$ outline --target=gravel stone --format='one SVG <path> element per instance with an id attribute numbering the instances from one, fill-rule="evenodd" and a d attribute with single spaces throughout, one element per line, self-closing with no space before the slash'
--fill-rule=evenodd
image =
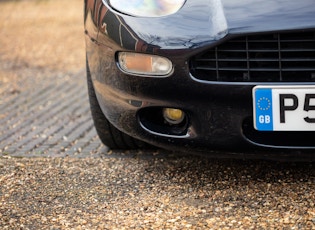
<path id="1" fill-rule="evenodd" d="M 264 161 L 224 160 L 205 159 L 195 156 L 179 156 L 163 151 L 159 154 L 149 152 L 139 154 L 135 152 L 131 154 L 112 151 L 112 155 L 96 158 L 16 158 L 6 157 L 0 159 L 1 168 L 0 175 L 0 229 L 14 229 L 22 227 L 26 229 L 98 229 L 213 229 L 248 229 L 267 228 L 310 229 L 315 227 L 315 210 L 314 206 L 315 190 L 315 171 L 312 163 L 284 163 Z"/>

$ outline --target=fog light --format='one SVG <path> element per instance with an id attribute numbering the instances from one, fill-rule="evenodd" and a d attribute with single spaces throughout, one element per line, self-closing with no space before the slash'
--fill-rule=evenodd
<path id="1" fill-rule="evenodd" d="M 185 113 L 181 110 L 180 109 L 168 108 L 164 108 L 163 111 L 163 116 L 165 120 L 169 123 L 174 125 L 179 124 L 183 121 L 185 117 Z"/>
<path id="2" fill-rule="evenodd" d="M 136 75 L 153 76 L 160 76 L 160 77 L 169 75 L 172 72 L 173 68 L 171 61 L 166 58 L 154 55 L 143 54 L 127 52 L 120 52 L 118 55 L 118 60 L 120 68 L 125 72 Z"/>

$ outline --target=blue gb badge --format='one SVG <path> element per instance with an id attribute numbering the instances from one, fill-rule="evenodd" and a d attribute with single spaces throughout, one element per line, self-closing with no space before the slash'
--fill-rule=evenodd
<path id="1" fill-rule="evenodd" d="M 271 131 L 273 130 L 273 126 L 272 99 L 272 89 L 264 88 L 257 88 L 255 92 L 255 103 L 254 101 L 256 114 L 255 120 L 256 122 L 256 128 L 257 130 L 266 131 Z"/>

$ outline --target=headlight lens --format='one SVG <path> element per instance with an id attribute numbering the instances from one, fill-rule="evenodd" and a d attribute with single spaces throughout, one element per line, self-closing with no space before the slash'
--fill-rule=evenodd
<path id="1" fill-rule="evenodd" d="M 120 12 L 134 16 L 149 17 L 156 17 L 169 15 L 174 13 L 178 11 L 184 4 L 186 0 L 108 0 L 110 5 L 115 9 Z"/>

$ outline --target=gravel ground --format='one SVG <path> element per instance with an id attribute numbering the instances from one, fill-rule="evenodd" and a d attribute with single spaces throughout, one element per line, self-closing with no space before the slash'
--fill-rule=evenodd
<path id="1" fill-rule="evenodd" d="M 314 186 L 314 168 L 313 164 L 264 162 L 260 161 L 220 161 L 188 156 L 177 157 L 167 153 L 134 152 L 126 153 L 112 152 L 112 154 L 97 158 L 27 158 L 18 159 L 8 157 L 0 159 L 0 229 L 7 229 L 170 229 L 311 229 L 315 227 Z"/>
<path id="2" fill-rule="evenodd" d="M 82 22 L 82 1 L 74 0 L 52 0 L 44 1 L 30 0 L 28 1 L 0 1 L 0 105 L 0 229 L 311 229 L 315 228 L 315 168 L 313 163 L 303 163 L 249 160 L 217 160 L 164 151 L 109 151 L 101 145 L 93 129 L 88 108 L 84 75 L 84 50 Z M 68 102 L 69 95 L 76 95 Z"/>

